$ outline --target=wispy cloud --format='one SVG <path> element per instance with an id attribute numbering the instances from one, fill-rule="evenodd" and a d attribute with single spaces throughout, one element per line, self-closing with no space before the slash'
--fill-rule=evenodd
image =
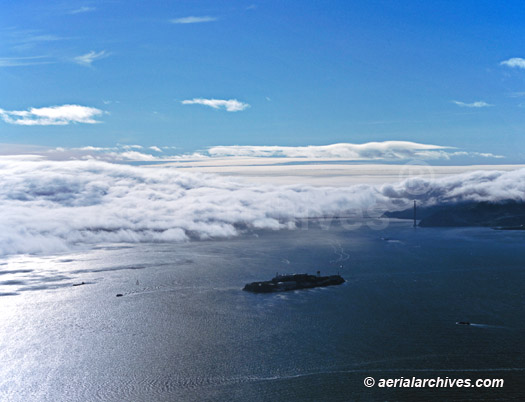
<path id="1" fill-rule="evenodd" d="M 512 92 L 511 94 L 510 92 L 508 96 L 512 98 L 518 98 L 523 97 L 525 96 L 525 92 Z"/>
<path id="2" fill-rule="evenodd" d="M 215 146 L 199 152 L 183 154 L 171 154 L 171 152 L 159 154 L 151 154 L 150 150 L 158 153 L 162 152 L 162 148 L 157 146 L 144 147 L 139 145 L 120 145 L 110 148 L 99 148 L 89 147 L 68 149 L 71 159 L 95 159 L 109 161 L 136 160 L 177 161 L 198 160 L 203 161 L 220 160 L 224 161 L 228 160 L 236 164 L 241 160 L 249 159 L 249 165 L 280 163 L 285 159 L 318 162 L 334 160 L 345 161 L 384 161 L 397 162 L 409 160 L 433 160 L 442 159 L 449 160 L 453 158 L 462 157 L 503 158 L 503 156 L 487 153 L 483 153 L 460 150 L 452 147 L 403 141 L 386 141 L 382 142 L 371 142 L 360 144 L 344 143 L 316 146 L 253 146 L 249 145 Z M 45 154 L 50 157 L 53 155 Z"/>
<path id="3" fill-rule="evenodd" d="M 60 41 L 65 39 L 67 38 L 60 37 L 56 35 L 48 34 L 36 34 L 34 35 L 29 35 L 25 37 L 22 38 L 21 41 L 26 42 L 47 42 Z"/>
<path id="4" fill-rule="evenodd" d="M 101 123 L 94 118 L 103 114 L 106 112 L 95 108 L 78 105 L 63 105 L 61 106 L 56 106 L 37 108 L 33 108 L 23 111 L 9 111 L 0 109 L 0 117 L 5 123 L 19 125 L 32 126 L 41 125 L 45 126 L 50 125 L 66 125 L 74 123 L 79 123 L 90 124 Z"/>
<path id="5" fill-rule="evenodd" d="M 104 50 L 103 50 L 99 52 L 91 51 L 83 55 L 78 56 L 74 58 L 74 61 L 79 64 L 86 65 L 90 65 L 96 60 L 97 60 L 108 57 L 110 55 Z"/>
<path id="6" fill-rule="evenodd" d="M 474 153 L 462 151 L 452 151 L 453 147 L 417 143 L 405 141 L 385 141 L 383 142 L 370 142 L 361 144 L 343 143 L 319 146 L 299 146 L 295 147 L 279 146 L 217 146 L 209 148 L 206 152 L 212 157 L 264 157 L 299 158 L 326 160 L 333 159 L 356 160 L 397 160 L 420 159 L 449 159 L 455 156 L 501 157 L 497 155 Z"/>
<path id="7" fill-rule="evenodd" d="M 0 67 L 9 67 L 26 66 L 46 64 L 51 64 L 56 62 L 52 60 L 47 56 L 31 56 L 29 57 L 20 57 L 0 58 Z"/>
<path id="8" fill-rule="evenodd" d="M 500 65 L 504 65 L 512 68 L 516 68 L 525 69 L 525 59 L 515 57 L 517 58 L 511 58 L 507 60 L 500 62 Z"/>
<path id="9" fill-rule="evenodd" d="M 77 9 L 70 11 L 68 14 L 74 15 L 83 13 L 92 12 L 96 10 L 96 9 L 97 8 L 93 7 L 84 6 Z"/>
<path id="10" fill-rule="evenodd" d="M 49 43 L 72 39 L 67 37 L 63 37 L 56 35 L 47 33 L 40 30 L 28 29 L 30 30 L 21 30 L 13 28 L 8 28 L 0 31 L 0 35 L 2 35 L 2 44 L 9 47 L 10 49 L 19 52 L 27 51 L 35 48 L 44 46 Z"/>
<path id="11" fill-rule="evenodd" d="M 453 100 L 452 102 L 457 105 L 461 107 L 476 108 L 490 107 L 495 105 L 485 103 L 487 102 L 482 101 L 478 101 L 471 103 L 467 103 L 459 101 Z"/>
<path id="12" fill-rule="evenodd" d="M 203 105 L 211 107 L 215 109 L 223 109 L 229 112 L 233 112 L 242 111 L 251 106 L 246 103 L 241 102 L 236 99 L 223 100 L 219 99 L 195 98 L 191 100 L 184 100 L 180 103 L 187 105 L 196 104 Z"/>
<path id="13" fill-rule="evenodd" d="M 215 172 L 220 165 L 219 171 L 238 174 L 248 168 L 258 170 L 266 166 L 281 167 L 286 170 L 290 167 L 289 162 L 305 162 L 313 166 L 344 166 L 328 163 L 333 161 L 348 162 L 368 161 L 387 162 L 393 165 L 412 160 L 450 160 L 458 158 L 505 158 L 499 155 L 461 150 L 451 147 L 400 141 L 386 141 L 360 144 L 343 143 L 320 146 L 217 146 L 191 153 L 182 153 L 175 151 L 177 147 L 130 145 L 118 144 L 112 147 L 85 146 L 74 148 L 52 148 L 29 146 L 24 148 L 0 145 L 0 156 L 17 155 L 34 155 L 50 160 L 95 160 L 119 163 L 123 162 L 140 161 L 174 163 L 178 166 L 201 168 L 209 172 Z M 269 170 L 271 175 L 276 170 Z M 355 166 L 353 163 L 345 166 Z"/>
<path id="14" fill-rule="evenodd" d="M 43 152 L 40 149 L 33 152 L 25 152 L 28 154 L 34 154 L 42 156 L 50 160 L 97 160 L 111 162 L 135 162 L 139 161 L 160 162 L 164 162 L 177 161 L 181 159 L 181 155 L 168 155 L 160 156 L 159 153 L 163 153 L 162 149 L 157 146 L 152 146 L 146 147 L 139 145 L 126 145 L 118 144 L 113 147 L 103 147 L 87 146 L 76 148 L 65 148 L 61 147 L 52 149 L 48 149 Z M 155 156 L 152 152 L 156 153 Z"/>
<path id="15" fill-rule="evenodd" d="M 176 24 L 188 24 L 199 23 L 212 22 L 218 20 L 218 18 L 217 17 L 207 16 L 189 16 L 187 17 L 178 18 L 174 19 L 171 19 L 170 22 Z"/>

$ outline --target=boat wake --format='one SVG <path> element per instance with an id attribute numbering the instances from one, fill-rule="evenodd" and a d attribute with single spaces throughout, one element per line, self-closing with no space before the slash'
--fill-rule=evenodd
<path id="1" fill-rule="evenodd" d="M 341 263 L 346 261 L 350 259 L 350 255 L 349 254 L 345 252 L 344 248 L 342 246 L 340 241 L 336 241 L 331 243 L 332 249 L 333 247 L 334 252 L 337 256 L 337 258 L 333 260 L 330 261 L 331 264 Z"/>
<path id="2" fill-rule="evenodd" d="M 496 325 L 485 324 L 471 323 L 470 326 L 482 328 L 491 328 L 504 329 L 508 329 L 507 327 Z"/>
<path id="3" fill-rule="evenodd" d="M 484 328 L 489 328 L 504 329 L 508 329 L 508 327 L 497 325 L 485 324 L 479 323 L 475 323 L 459 321 L 460 322 L 456 322 L 456 325 L 461 325 L 473 327 Z"/>

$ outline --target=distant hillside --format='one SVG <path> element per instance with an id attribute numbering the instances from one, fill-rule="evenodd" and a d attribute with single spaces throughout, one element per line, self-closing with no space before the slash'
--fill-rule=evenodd
<path id="1" fill-rule="evenodd" d="M 417 207 L 417 218 L 420 227 L 451 227 L 472 226 L 495 227 L 507 229 L 525 229 L 525 203 L 513 201 L 507 201 L 500 203 L 476 202 L 440 205 L 429 207 Z M 411 208 L 406 210 L 394 212 L 386 212 L 385 216 L 394 218 L 405 219 L 413 219 L 413 209 Z"/>

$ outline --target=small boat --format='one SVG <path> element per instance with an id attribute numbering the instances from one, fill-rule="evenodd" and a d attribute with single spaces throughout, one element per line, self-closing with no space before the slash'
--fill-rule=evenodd
<path id="1" fill-rule="evenodd" d="M 470 322 L 460 321 L 455 323 L 458 325 L 471 325 L 471 324 Z"/>

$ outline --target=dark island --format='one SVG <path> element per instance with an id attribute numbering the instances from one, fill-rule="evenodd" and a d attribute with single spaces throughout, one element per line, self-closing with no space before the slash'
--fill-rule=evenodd
<path id="1" fill-rule="evenodd" d="M 277 274 L 274 278 L 269 281 L 247 283 L 242 290 L 257 293 L 268 293 L 304 289 L 319 287 L 323 287 L 342 284 L 346 281 L 339 275 L 321 276 L 318 270 L 318 275 L 300 274 L 291 274 L 281 275 Z"/>

